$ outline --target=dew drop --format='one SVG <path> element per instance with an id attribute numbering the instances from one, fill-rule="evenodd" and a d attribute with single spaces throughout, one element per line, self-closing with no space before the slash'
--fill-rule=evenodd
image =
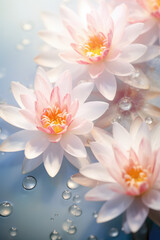
<path id="1" fill-rule="evenodd" d="M 77 231 L 77 230 L 76 226 L 73 225 L 69 227 L 71 228 L 68 229 L 68 233 L 71 235 L 74 235 Z"/>
<path id="2" fill-rule="evenodd" d="M 96 212 L 97 211 L 93 212 L 93 217 L 96 218 L 98 217 L 98 213 Z"/>
<path id="3" fill-rule="evenodd" d="M 62 227 L 64 231 L 71 235 L 74 235 L 77 231 L 77 229 L 75 225 L 74 227 L 72 220 L 68 219 L 63 223 Z"/>
<path id="4" fill-rule="evenodd" d="M 37 184 L 37 180 L 32 176 L 26 176 L 23 180 L 22 185 L 24 189 L 29 190 L 33 190 L 31 189 L 35 188 L 36 184 Z"/>
<path id="5" fill-rule="evenodd" d="M 140 73 L 138 69 L 137 69 L 132 73 L 131 78 L 133 79 L 138 78 L 140 75 Z"/>
<path id="6" fill-rule="evenodd" d="M 6 217 L 10 215 L 11 215 L 12 211 L 13 213 L 13 208 L 12 204 L 6 201 L 1 203 L 0 204 L 0 216 Z"/>
<path id="7" fill-rule="evenodd" d="M 76 204 L 81 202 L 81 198 L 79 194 L 76 194 L 73 198 L 73 202 L 76 203 Z"/>
<path id="8" fill-rule="evenodd" d="M 117 237 L 119 234 L 119 232 L 117 228 L 111 228 L 109 231 L 109 236 L 112 237 Z"/>
<path id="9" fill-rule="evenodd" d="M 32 24 L 28 23 L 24 23 L 23 25 L 22 23 L 22 28 L 24 31 L 28 31 L 32 30 L 33 27 Z"/>
<path id="10" fill-rule="evenodd" d="M 71 206 L 70 205 L 69 210 L 70 214 L 72 214 L 72 215 L 77 217 L 82 215 L 82 211 L 78 205 L 75 204 Z"/>
<path id="11" fill-rule="evenodd" d="M 55 229 L 52 233 L 51 231 L 50 237 L 50 240 L 62 240 L 61 236 L 59 234 Z"/>
<path id="12" fill-rule="evenodd" d="M 92 235 L 90 235 L 87 240 L 98 240 L 96 236 Z"/>
<path id="13" fill-rule="evenodd" d="M 78 185 L 80 184 L 76 183 L 70 179 L 67 181 L 67 187 L 73 190 L 78 188 L 80 186 Z"/>
<path id="14" fill-rule="evenodd" d="M 66 200 L 70 199 L 72 195 L 70 191 L 69 190 L 65 190 L 62 194 L 62 198 L 65 200 Z"/>
<path id="15" fill-rule="evenodd" d="M 11 237 L 13 237 L 17 236 L 17 232 L 18 232 L 17 228 L 13 227 L 12 226 L 9 230 L 9 233 Z"/>
<path id="16" fill-rule="evenodd" d="M 22 42 L 23 45 L 29 45 L 30 44 L 30 40 L 28 39 L 23 39 Z"/>
<path id="17" fill-rule="evenodd" d="M 54 218 L 52 217 L 51 219 L 50 217 L 50 221 L 54 222 Z"/>
<path id="18" fill-rule="evenodd" d="M 153 119 L 149 116 L 145 118 L 145 122 L 149 125 L 153 123 Z"/>
<path id="19" fill-rule="evenodd" d="M 21 44 L 17 44 L 16 47 L 17 50 L 22 51 L 24 48 L 25 47 Z"/>
<path id="20" fill-rule="evenodd" d="M 132 102 L 130 98 L 128 97 L 124 97 L 120 99 L 119 104 L 119 108 L 123 111 L 129 111 L 132 107 Z"/>

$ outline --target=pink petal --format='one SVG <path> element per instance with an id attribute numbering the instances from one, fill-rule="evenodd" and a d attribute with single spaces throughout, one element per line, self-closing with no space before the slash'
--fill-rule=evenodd
<path id="1" fill-rule="evenodd" d="M 79 137 L 76 136 L 70 133 L 68 133 L 64 135 L 63 136 L 60 142 L 62 148 L 68 153 L 75 157 L 81 158 L 85 158 L 87 155 L 87 153 L 83 144 Z"/>
<path id="2" fill-rule="evenodd" d="M 96 180 L 90 179 L 83 176 L 82 174 L 78 173 L 74 175 L 70 178 L 73 180 L 73 181 L 83 186 L 89 187 L 93 187 L 99 184 L 100 183 Z"/>
<path id="3" fill-rule="evenodd" d="M 38 167 L 40 166 L 43 161 L 42 155 L 39 156 L 39 157 L 32 159 L 30 159 L 24 158 L 22 168 L 22 174 L 26 174 L 32 171 Z"/>
<path id="4" fill-rule="evenodd" d="M 141 126 L 139 128 L 135 137 L 135 141 L 133 143 L 134 149 L 136 152 L 137 154 L 138 152 L 139 146 L 141 141 L 142 141 L 143 138 L 150 139 L 150 134 L 147 124 L 144 122 L 142 122 Z"/>
<path id="5" fill-rule="evenodd" d="M 100 75 L 96 80 L 95 78 L 95 83 L 97 88 L 102 95 L 109 100 L 113 100 L 115 96 L 117 88 L 116 80 L 113 74 L 108 73 L 110 72 L 105 72 L 105 73 Z"/>
<path id="6" fill-rule="evenodd" d="M 79 135 L 83 135 L 88 133 L 91 132 L 91 131 L 93 127 L 93 123 L 90 121 L 83 119 L 82 119 L 76 118 L 78 119 L 74 119 L 68 129 L 68 131 L 69 131 L 74 134 Z"/>
<path id="7" fill-rule="evenodd" d="M 132 142 L 136 141 L 136 136 L 139 129 L 142 123 L 142 119 L 140 117 L 136 117 L 132 122 L 132 123 L 130 127 L 130 133 L 132 140 Z"/>
<path id="8" fill-rule="evenodd" d="M 24 94 L 26 95 L 22 94 L 20 95 L 21 101 L 22 102 L 24 107 L 30 111 L 34 112 L 35 110 L 35 104 L 36 98 L 34 97 L 29 96 L 31 95 Z"/>
<path id="9" fill-rule="evenodd" d="M 134 202 L 133 202 L 127 210 L 126 214 L 127 220 L 129 227 L 130 228 L 132 232 L 137 232 L 140 228 L 144 222 L 147 217 L 149 211 L 148 207 L 145 206 L 142 202 L 140 198 L 135 198 Z"/>
<path id="10" fill-rule="evenodd" d="M 20 110 L 19 108 L 7 105 L 2 105 L 1 103 L 0 110 L 0 117 L 4 120 L 12 125 L 23 129 L 30 130 L 34 130 L 37 128 L 27 120 L 20 112 L 21 108 Z"/>
<path id="11" fill-rule="evenodd" d="M 110 200 L 109 201 L 116 197 L 118 197 L 119 194 L 109 189 L 107 184 L 101 184 L 97 186 L 92 189 L 85 195 L 85 199 L 89 201 L 106 201 Z"/>
<path id="12" fill-rule="evenodd" d="M 111 73 L 115 75 L 124 76 L 131 75 L 135 70 L 133 66 L 129 63 L 125 62 L 121 59 L 117 59 L 117 60 L 110 62 L 106 62 L 106 70 Z"/>
<path id="13" fill-rule="evenodd" d="M 43 111 L 44 109 L 50 106 L 49 101 L 50 99 L 47 100 L 46 97 L 49 98 L 50 96 L 50 95 L 48 96 L 44 95 L 40 92 L 36 92 L 36 96 L 37 100 L 35 103 L 35 111 L 38 117 L 39 116 L 43 113 Z"/>
<path id="14" fill-rule="evenodd" d="M 51 93 L 50 100 L 51 107 L 52 106 L 56 106 L 54 105 L 58 106 L 61 106 L 60 92 L 58 87 L 54 87 Z"/>
<path id="15" fill-rule="evenodd" d="M 63 152 L 64 152 L 60 145 L 61 144 L 55 143 L 51 143 L 53 144 L 50 144 L 48 148 L 47 148 L 43 154 L 43 156 L 44 166 L 46 170 L 50 177 L 54 177 L 58 172 L 61 166 L 63 158 Z"/>
<path id="16" fill-rule="evenodd" d="M 72 116 L 73 119 L 77 113 L 79 108 L 79 104 L 78 100 L 74 100 L 71 104 L 70 109 L 69 111 Z"/>
<path id="17" fill-rule="evenodd" d="M 97 222 L 100 223 L 104 222 L 109 221 L 115 218 L 125 211 L 131 204 L 133 200 L 133 198 L 129 196 L 125 195 L 121 195 L 117 196 L 114 196 L 116 197 L 111 200 L 104 203 L 100 210 L 97 218 Z"/>
<path id="18" fill-rule="evenodd" d="M 145 54 L 140 58 L 133 63 L 140 63 L 145 62 L 151 60 L 160 55 L 160 46 L 153 45 L 151 46 L 147 46 L 147 50 Z"/>
<path id="19" fill-rule="evenodd" d="M 90 160 L 88 156 L 84 158 L 78 158 L 71 155 L 66 152 L 64 154 L 68 161 L 75 167 L 79 169 L 82 169 L 80 168 L 84 167 L 90 163 Z"/>
<path id="20" fill-rule="evenodd" d="M 17 102 L 22 109 L 24 106 L 21 100 L 21 99 L 20 95 L 25 94 L 28 96 L 30 97 L 28 98 L 34 98 L 33 91 L 27 88 L 20 83 L 18 82 L 12 82 L 11 85 L 11 89 L 14 97 Z"/>
<path id="21" fill-rule="evenodd" d="M 47 135 L 46 135 L 41 132 L 37 132 L 27 143 L 25 147 L 25 157 L 29 159 L 32 159 L 37 157 L 43 153 L 45 151 L 49 144 L 49 142 L 47 138 Z"/>
<path id="22" fill-rule="evenodd" d="M 147 168 L 149 164 L 151 164 L 153 160 L 151 159 L 153 159 L 152 156 L 152 151 L 150 141 L 147 139 L 143 138 L 140 143 L 139 148 L 138 155 L 140 163 L 144 168 Z"/>
<path id="23" fill-rule="evenodd" d="M 85 61 L 82 56 L 75 51 L 76 50 L 71 49 L 70 50 L 62 52 L 59 54 L 59 57 L 64 61 L 71 64 L 71 63 L 75 64 L 76 62 L 80 64 L 88 64 L 88 61 Z"/>
<path id="24" fill-rule="evenodd" d="M 91 77 L 92 78 L 96 78 L 100 76 L 104 70 L 105 65 L 104 64 L 103 62 L 97 63 L 99 62 L 92 64 L 89 65 L 88 70 Z"/>
<path id="25" fill-rule="evenodd" d="M 17 132 L 8 137 L 0 146 L 0 151 L 9 152 L 14 152 L 24 150 L 25 148 L 26 143 L 31 139 L 29 138 L 32 138 L 36 132 L 37 131 L 33 131 L 24 130 Z"/>
<path id="26" fill-rule="evenodd" d="M 49 99 L 51 93 L 52 87 L 52 86 L 48 79 L 47 80 L 47 76 L 45 72 L 42 68 L 39 67 L 36 74 L 34 85 L 35 92 L 39 92 L 43 93 L 44 96 L 48 99 Z"/>
<path id="27" fill-rule="evenodd" d="M 89 165 L 81 169 L 80 168 L 80 173 L 86 177 L 89 178 L 94 179 L 98 181 L 107 182 L 115 182 L 115 181 L 103 166 L 99 163 L 93 163 Z"/>
<path id="28" fill-rule="evenodd" d="M 159 190 L 153 189 L 152 189 L 149 191 L 144 194 L 143 193 L 142 199 L 143 203 L 149 208 L 156 210 L 158 210 L 159 212 L 160 208 L 160 194 Z"/>
<path id="29" fill-rule="evenodd" d="M 78 11 L 79 15 L 82 20 L 85 26 L 86 22 L 86 17 L 89 12 L 91 12 L 91 11 L 93 8 L 92 2 L 88 0 L 82 0 L 78 1 Z"/>
<path id="30" fill-rule="evenodd" d="M 81 116 L 82 118 L 82 116 L 88 120 L 92 121 L 100 117 L 108 108 L 108 103 L 97 101 L 91 101 L 93 102 L 88 102 L 83 104 L 79 110 L 78 112 L 78 116 L 76 117 Z"/>
<path id="31" fill-rule="evenodd" d="M 73 99 L 78 99 L 78 100 L 80 104 L 85 102 L 86 100 L 89 96 L 93 89 L 94 85 L 92 82 L 87 82 L 79 84 L 73 89 L 72 94 Z"/>
<path id="32" fill-rule="evenodd" d="M 125 47 L 120 56 L 120 58 L 129 63 L 133 62 L 140 58 L 143 54 L 144 55 L 147 50 L 147 47 L 145 45 L 139 44 L 130 44 L 129 46 Z"/>
<path id="33" fill-rule="evenodd" d="M 117 164 L 118 164 L 120 169 L 123 169 L 129 165 L 129 159 L 127 158 L 126 157 L 119 148 L 114 146 L 113 149 L 114 147 L 115 158 L 117 162 Z"/>
<path id="34" fill-rule="evenodd" d="M 153 129 L 152 127 L 151 134 L 151 138 L 152 150 L 158 150 L 160 147 L 160 143 L 159 139 L 160 133 L 160 124 L 157 124 Z"/>
<path id="35" fill-rule="evenodd" d="M 70 71 L 67 70 L 61 74 L 56 82 L 56 86 L 59 87 L 60 91 L 61 100 L 66 94 L 71 94 L 72 86 L 72 77 Z"/>

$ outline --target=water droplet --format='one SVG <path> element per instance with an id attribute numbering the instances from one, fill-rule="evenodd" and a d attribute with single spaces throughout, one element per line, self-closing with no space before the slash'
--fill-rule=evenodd
<path id="1" fill-rule="evenodd" d="M 54 218 L 50 218 L 50 221 L 54 222 Z"/>
<path id="2" fill-rule="evenodd" d="M 72 220 L 68 219 L 63 223 L 62 227 L 63 229 L 63 230 L 72 235 L 76 233 L 77 229 L 75 225 L 74 227 Z"/>
<path id="3" fill-rule="evenodd" d="M 111 122 L 112 122 L 112 124 L 116 122 L 119 122 L 121 118 L 121 116 L 120 115 L 116 116 L 115 118 L 113 118 Z"/>
<path id="4" fill-rule="evenodd" d="M 149 125 L 153 123 L 153 119 L 152 118 L 148 116 L 148 117 L 145 118 L 145 122 Z"/>
<path id="5" fill-rule="evenodd" d="M 22 184 L 23 188 L 27 190 L 31 190 L 31 189 L 35 188 L 36 184 L 37 184 L 37 180 L 32 176 L 26 176 L 23 180 Z"/>
<path id="6" fill-rule="evenodd" d="M 78 188 L 80 186 L 78 185 L 80 184 L 76 183 L 70 179 L 67 181 L 67 187 L 73 190 Z"/>
<path id="7" fill-rule="evenodd" d="M 33 27 L 31 23 L 24 23 L 23 25 L 22 23 L 22 28 L 24 31 L 28 31 L 32 30 Z"/>
<path id="8" fill-rule="evenodd" d="M 22 44 L 17 44 L 16 47 L 16 49 L 21 51 L 22 49 L 23 51 L 24 47 Z"/>
<path id="9" fill-rule="evenodd" d="M 65 190 L 62 194 L 63 199 L 66 200 L 70 199 L 72 195 L 70 191 L 69 190 Z"/>
<path id="10" fill-rule="evenodd" d="M 98 240 L 96 236 L 92 235 L 90 235 L 87 240 Z"/>
<path id="11" fill-rule="evenodd" d="M 50 237 L 50 240 L 62 240 L 61 236 L 59 234 L 55 229 L 52 233 L 51 231 Z"/>
<path id="12" fill-rule="evenodd" d="M 73 198 L 73 202 L 76 203 L 80 203 L 81 202 L 81 198 L 79 194 L 76 194 Z"/>
<path id="13" fill-rule="evenodd" d="M 131 78 L 133 79 L 138 78 L 140 75 L 140 73 L 138 69 L 137 69 L 132 73 Z"/>
<path id="14" fill-rule="evenodd" d="M 119 104 L 119 108 L 123 111 L 129 111 L 132 107 L 132 102 L 130 98 L 128 97 L 124 97 L 120 99 Z"/>
<path id="15" fill-rule="evenodd" d="M 9 233 L 11 237 L 13 237 L 17 236 L 17 232 L 18 232 L 17 228 L 13 227 L 9 229 Z"/>
<path id="16" fill-rule="evenodd" d="M 30 40 L 28 39 L 23 39 L 22 42 L 23 45 L 29 45 L 30 44 Z"/>
<path id="17" fill-rule="evenodd" d="M 98 213 L 96 212 L 97 211 L 93 212 L 93 217 L 96 218 L 98 217 Z"/>
<path id="18" fill-rule="evenodd" d="M 112 237 L 117 237 L 119 234 L 119 232 L 117 228 L 111 228 L 109 232 L 109 236 Z"/>
<path id="19" fill-rule="evenodd" d="M 13 211 L 13 207 L 12 204 L 6 201 L 4 203 L 3 201 L 0 205 L 0 216 L 6 217 L 10 215 L 11 215 L 12 211 Z"/>
<path id="20" fill-rule="evenodd" d="M 57 213 L 55 213 L 54 216 L 57 217 L 60 215 Z"/>
<path id="21" fill-rule="evenodd" d="M 70 214 L 71 214 L 77 217 L 80 216 L 81 216 L 82 212 L 82 211 L 79 206 L 78 206 L 75 204 L 69 207 L 69 209 Z"/>

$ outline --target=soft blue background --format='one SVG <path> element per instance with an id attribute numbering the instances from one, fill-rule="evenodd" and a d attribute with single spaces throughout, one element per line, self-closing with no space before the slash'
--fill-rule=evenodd
<path id="1" fill-rule="evenodd" d="M 58 231 L 64 240 L 87 240 L 90 234 L 96 235 L 98 240 L 107 240 L 111 239 L 108 234 L 111 227 L 117 227 L 120 231 L 121 227 L 121 217 L 108 223 L 101 224 L 97 224 L 92 214 L 99 209 L 102 203 L 86 202 L 83 198 L 84 194 L 88 189 L 81 187 L 72 191 L 72 198 L 77 192 L 81 197 L 82 201 L 79 205 L 84 213 L 79 217 L 75 217 L 69 214 L 68 209 L 73 203 L 73 199 L 67 200 L 63 200 L 62 193 L 67 188 L 66 183 L 72 174 L 78 171 L 64 159 L 61 170 L 57 176 L 53 179 L 48 176 L 42 165 L 40 167 L 28 175 L 34 176 L 37 180 L 37 185 L 35 189 L 28 191 L 22 188 L 22 181 L 24 177 L 21 173 L 21 168 L 24 155 L 22 151 L 18 153 L 0 153 L 0 202 L 5 201 L 9 201 L 13 203 L 13 214 L 7 217 L 0 217 L 0 240 L 7 240 L 11 239 L 8 231 L 11 227 L 15 227 L 19 230 L 15 239 L 20 240 L 45 240 L 49 239 L 49 234 L 55 229 Z M 0 0 L 0 28 L 1 32 L 0 41 L 0 102 L 6 102 L 13 105 L 16 104 L 10 90 L 11 81 L 18 81 L 30 87 L 33 83 L 35 72 L 37 67 L 33 60 L 38 53 L 42 44 L 42 42 L 37 35 L 38 31 L 44 28 L 40 18 L 41 11 L 49 11 L 58 12 L 59 5 L 62 1 L 54 0 L 14 0 Z M 62 228 L 62 223 L 68 218 L 72 219 L 77 229 L 76 235 L 70 235 L 64 232 Z M 9 135 L 18 130 L 0 119 L 0 127 L 3 133 Z M 131 240 L 131 236 L 126 235 L 122 231 L 116 239 Z M 23 23 L 30 23 L 33 27 L 31 31 L 24 31 L 22 27 Z M 22 44 L 23 39 L 28 39 L 31 43 L 26 46 Z M 72 6 L 77 2 L 73 0 L 66 4 Z M 22 46 L 22 50 L 17 49 L 18 44 Z M 49 219 L 54 217 L 54 222 Z"/>

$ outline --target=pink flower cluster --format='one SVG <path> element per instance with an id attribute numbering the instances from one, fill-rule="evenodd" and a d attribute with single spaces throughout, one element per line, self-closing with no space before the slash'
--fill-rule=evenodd
<path id="1" fill-rule="evenodd" d="M 160 211 L 160 126 L 159 122 L 160 108 L 149 101 L 160 96 L 160 89 L 153 84 L 146 72 L 146 62 L 160 56 L 160 48 L 158 40 L 160 35 L 160 0 L 122 0 L 102 1 L 80 0 L 79 4 L 78 13 L 62 4 L 60 8 L 60 17 L 46 12 L 41 15 L 46 29 L 40 32 L 39 36 L 48 46 L 48 51 L 41 52 L 35 59 L 36 63 L 47 69 L 38 68 L 34 83 L 34 89 L 29 89 L 17 82 L 12 82 L 11 90 L 19 107 L 0 104 L 0 117 L 12 125 L 22 129 L 7 138 L 0 146 L 0 151 L 12 152 L 24 150 L 25 156 L 21 172 L 26 173 L 35 170 L 42 162 L 48 174 L 53 177 L 59 172 L 64 155 L 80 172 L 71 177 L 77 183 L 92 188 L 86 195 L 86 199 L 90 201 L 105 201 L 100 210 L 97 219 L 98 223 L 110 220 L 125 212 L 124 230 L 134 232 L 138 231 L 149 214 L 149 209 Z M 87 152 L 86 146 L 90 147 L 97 162 L 92 164 Z M 112 125 L 112 134 L 109 132 Z"/>

